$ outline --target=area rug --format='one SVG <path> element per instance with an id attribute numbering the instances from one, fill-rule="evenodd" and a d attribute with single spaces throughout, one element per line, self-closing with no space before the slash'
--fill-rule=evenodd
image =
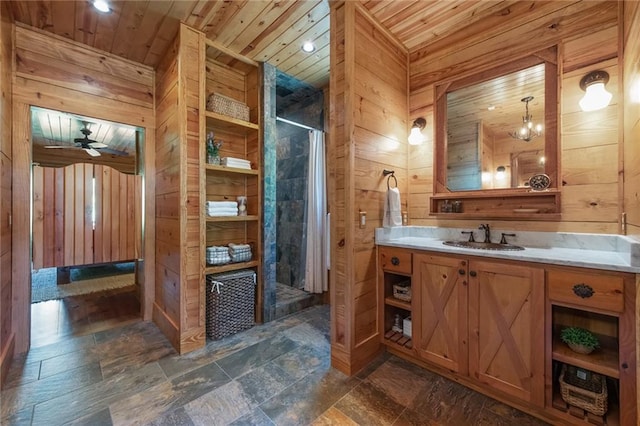
<path id="1" fill-rule="evenodd" d="M 72 269 L 71 275 L 72 283 L 58 285 L 56 282 L 57 277 L 56 272 L 56 268 L 47 268 L 32 272 L 32 303 L 36 303 L 51 300 L 60 299 L 71 296 L 75 296 L 131 286 L 135 285 L 135 274 L 129 270 L 127 265 L 111 269 L 110 275 L 104 276 L 110 270 L 105 268 L 102 269 L 98 268 L 91 270 L 89 268 L 76 270 Z"/>

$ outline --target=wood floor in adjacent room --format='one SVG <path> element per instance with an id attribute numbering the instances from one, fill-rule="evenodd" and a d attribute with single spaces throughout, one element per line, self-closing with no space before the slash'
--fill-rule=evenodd
<path id="1" fill-rule="evenodd" d="M 133 319 L 126 312 L 131 301 L 125 293 L 115 293 L 112 300 L 97 299 L 81 308 L 72 301 L 58 301 L 45 309 L 58 313 L 58 318 L 46 326 L 59 332 L 34 336 L 34 345 L 28 355 L 14 360 L 1 395 L 0 424 L 5 425 L 239 425 L 538 425 L 545 424 L 518 411 L 424 370 L 394 356 L 382 355 L 368 368 L 356 376 L 348 377 L 330 367 L 329 306 L 316 306 L 218 341 L 209 341 L 205 348 L 180 357 L 154 324 Z"/>

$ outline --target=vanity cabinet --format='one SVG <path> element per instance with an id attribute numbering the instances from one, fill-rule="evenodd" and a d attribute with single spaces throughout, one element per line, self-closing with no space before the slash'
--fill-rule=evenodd
<path id="1" fill-rule="evenodd" d="M 487 260 L 471 260 L 469 265 L 469 375 L 484 385 L 540 407 L 544 404 L 544 313 L 544 268 L 533 266 L 523 266 Z"/>
<path id="2" fill-rule="evenodd" d="M 635 293 L 635 274 L 468 256 L 452 255 L 397 247 L 379 246 L 380 308 L 380 324 L 382 341 L 388 350 L 461 383 L 555 424 L 583 425 L 592 424 L 615 425 L 637 425 Z M 609 392 L 609 408 L 604 416 L 595 416 L 566 403 L 561 396 L 559 378 L 563 365 L 570 365 L 606 376 Z M 590 330 L 599 336 L 601 347 L 590 355 L 576 353 L 560 340 L 560 331 L 567 326 L 579 326 Z M 399 300 L 393 296 L 393 285 L 408 282 L 411 286 L 411 302 Z M 392 331 L 397 316 L 412 319 L 411 336 Z"/>
<path id="3" fill-rule="evenodd" d="M 541 350 L 544 340 L 544 324 L 539 319 L 544 317 L 544 272 L 541 268 L 520 266 L 502 262 L 473 260 L 451 256 L 443 256 L 427 254 L 414 254 L 413 295 L 417 301 L 412 316 L 415 323 L 413 340 L 417 355 L 424 360 L 462 375 L 467 375 L 473 380 L 511 396 L 542 407 L 544 400 L 544 360 Z"/>
<path id="4" fill-rule="evenodd" d="M 630 274 L 568 268 L 548 268 L 546 273 L 547 297 L 547 318 L 548 330 L 546 343 L 552 356 L 548 359 L 547 388 L 551 390 L 547 396 L 547 406 L 570 424 L 637 425 L 636 363 L 635 342 L 636 335 L 635 316 L 635 276 Z M 563 400 L 559 380 L 562 370 L 571 367 L 580 374 L 596 374 L 603 377 L 607 387 L 606 412 L 602 415 L 597 415 L 578 407 L 569 405 Z M 600 347 L 590 354 L 583 354 L 572 351 L 560 338 L 561 331 L 567 327 L 579 327 L 589 330 L 598 338 Z"/>
<path id="5" fill-rule="evenodd" d="M 415 310 L 412 314 L 413 324 L 414 345 L 418 356 L 424 360 L 457 373 L 466 375 L 468 371 L 467 357 L 468 353 L 467 323 L 468 313 L 468 264 L 466 260 L 453 257 L 424 254 L 414 254 L 414 272 L 413 276 L 414 288 L 413 294 Z"/>

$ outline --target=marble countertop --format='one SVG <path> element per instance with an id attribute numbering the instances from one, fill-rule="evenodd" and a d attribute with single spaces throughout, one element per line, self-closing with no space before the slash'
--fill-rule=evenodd
<path id="1" fill-rule="evenodd" d="M 476 241 L 484 241 L 484 231 L 468 229 L 409 226 L 390 228 L 377 228 L 374 241 L 379 245 L 432 251 L 451 254 L 551 264 L 627 272 L 640 273 L 640 241 L 632 237 L 617 235 L 515 231 L 511 230 L 492 230 L 492 242 L 499 242 L 502 233 L 515 233 L 516 237 L 508 238 L 508 242 L 526 248 L 520 251 L 501 251 L 454 247 L 442 244 L 445 240 L 464 241 L 468 238 L 460 232 L 474 230 Z"/>

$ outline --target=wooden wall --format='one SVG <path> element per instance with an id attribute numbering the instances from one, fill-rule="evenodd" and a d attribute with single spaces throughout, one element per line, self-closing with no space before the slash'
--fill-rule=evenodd
<path id="1" fill-rule="evenodd" d="M 624 203 L 627 216 L 627 232 L 631 235 L 640 236 L 640 2 L 625 2 L 624 6 L 623 21 L 624 60 L 622 65 L 624 78 L 623 82 L 624 116 L 624 168 L 625 172 Z"/>
<path id="2" fill-rule="evenodd" d="M 30 116 L 29 106 L 32 105 L 141 127 L 147 129 L 142 151 L 145 192 L 146 225 L 144 244 L 144 279 L 153 282 L 154 271 L 155 195 L 155 156 L 154 71 L 150 68 L 54 35 L 16 24 L 15 31 L 15 70 L 13 86 L 13 127 L 12 131 L 13 187 L 13 227 L 12 231 L 13 251 L 13 328 L 16 334 L 16 353 L 28 350 L 30 337 L 30 278 L 31 274 L 29 236 L 30 173 L 31 167 Z M 153 290 L 149 285 L 142 285 L 141 303 L 144 319 L 150 319 Z"/>
<path id="3" fill-rule="evenodd" d="M 32 260 L 34 269 L 126 261 L 138 259 L 140 251 L 141 223 L 141 176 L 121 173 L 107 166 L 79 163 L 62 168 L 33 166 L 33 203 Z M 95 198 L 95 211 L 92 204 Z"/>
<path id="4" fill-rule="evenodd" d="M 331 221 L 331 254 L 332 365 L 348 374 L 354 374 L 367 363 L 380 347 L 377 319 L 376 260 L 374 229 L 382 226 L 383 208 L 387 185 L 382 173 L 384 169 L 394 170 L 402 196 L 407 194 L 407 65 L 407 53 L 401 45 L 370 20 L 366 11 L 353 2 L 334 2 L 331 11 L 331 52 L 332 74 L 330 89 L 329 185 Z M 358 228 L 360 212 L 366 212 L 366 227 Z"/>
<path id="5" fill-rule="evenodd" d="M 0 387 L 13 357 L 14 333 L 12 322 L 12 276 L 11 263 L 12 259 L 11 230 L 10 222 L 12 202 L 12 166 L 11 133 L 12 113 L 11 109 L 12 95 L 11 85 L 13 28 L 9 19 L 6 2 L 0 3 Z"/>
<path id="6" fill-rule="evenodd" d="M 154 320 L 181 354 L 203 346 L 206 340 L 204 323 L 205 308 L 203 279 L 204 261 L 200 243 L 201 224 L 200 171 L 200 125 L 201 79 L 203 72 L 204 39 L 199 32 L 181 24 L 180 32 L 158 69 L 156 82 L 157 146 L 156 169 L 158 186 L 156 196 L 156 268 L 155 297 L 153 313 Z"/>
<path id="7" fill-rule="evenodd" d="M 562 194 L 562 219 L 558 222 L 528 221 L 491 223 L 495 227 L 506 229 L 607 233 L 619 233 L 619 220 L 622 207 L 620 169 L 619 117 L 620 95 L 618 91 L 618 2 L 556 2 L 518 3 L 508 6 L 508 13 L 496 13 L 490 18 L 476 23 L 423 49 L 410 52 L 410 120 L 422 115 L 427 118 L 427 131 L 430 136 L 429 143 L 409 148 L 409 217 L 412 225 L 429 225 L 477 228 L 477 221 L 437 220 L 428 216 L 428 199 L 432 195 L 433 163 L 433 84 L 441 80 L 467 76 L 556 44 L 560 50 L 560 126 Z M 607 89 L 615 95 L 611 105 L 603 110 L 589 113 L 580 111 L 577 103 L 583 93 L 579 87 L 580 78 L 593 69 L 605 69 L 611 76 Z"/>

